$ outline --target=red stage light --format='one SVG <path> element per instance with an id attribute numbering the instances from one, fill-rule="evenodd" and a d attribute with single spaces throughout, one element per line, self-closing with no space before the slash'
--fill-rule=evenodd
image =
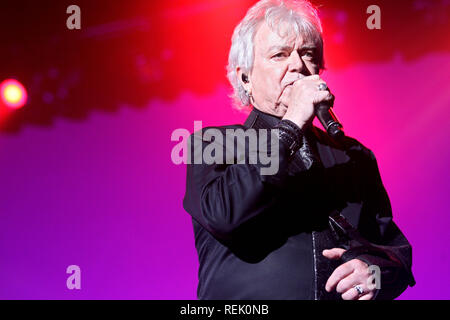
<path id="1" fill-rule="evenodd" d="M 7 106 L 11 108 L 16 109 L 23 107 L 26 103 L 27 99 L 27 93 L 25 87 L 21 83 L 16 80 L 12 79 L 8 79 L 3 81 L 0 85 L 0 94 L 2 102 Z"/>

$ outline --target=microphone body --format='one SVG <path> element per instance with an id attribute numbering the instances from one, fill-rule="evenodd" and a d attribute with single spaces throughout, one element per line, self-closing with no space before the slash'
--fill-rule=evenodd
<path id="1" fill-rule="evenodd" d="M 330 105 L 326 102 L 322 102 L 317 104 L 315 108 L 315 112 L 317 117 L 321 123 L 327 133 L 333 138 L 338 139 L 343 137 L 344 135 L 343 127 L 332 110 Z"/>

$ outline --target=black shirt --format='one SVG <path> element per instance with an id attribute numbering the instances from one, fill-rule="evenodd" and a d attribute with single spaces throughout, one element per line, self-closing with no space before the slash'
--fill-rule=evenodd
<path id="1" fill-rule="evenodd" d="M 399 246 L 404 250 L 399 254 L 407 269 L 411 267 L 411 249 L 409 243 L 394 223 L 388 196 L 382 184 L 375 158 L 372 152 L 353 139 L 345 137 L 345 145 L 336 144 L 320 129 L 313 127 L 306 133 L 321 166 L 306 170 L 298 153 L 289 160 L 287 147 L 282 143 L 278 143 L 279 159 L 279 171 L 273 175 L 261 175 L 261 163 L 251 164 L 248 160 L 244 163 L 230 163 L 226 161 L 226 151 L 230 146 L 223 140 L 224 161 L 210 164 L 204 162 L 188 164 L 187 169 L 186 193 L 183 203 L 185 209 L 192 217 L 196 247 L 199 259 L 199 282 L 197 292 L 198 299 L 317 299 L 317 285 L 323 287 L 324 283 L 318 284 L 318 274 L 327 279 L 337 265 L 330 264 L 327 268 L 318 268 L 321 251 L 328 248 L 326 244 L 321 247 L 314 235 L 328 228 L 328 214 L 337 209 L 366 238 L 371 242 L 388 246 Z M 272 129 L 281 119 L 262 112 L 254 108 L 243 125 L 203 128 L 201 134 L 211 128 L 226 135 L 227 130 Z M 204 151 L 211 141 L 198 133 L 190 137 L 190 153 L 194 154 L 195 146 Z M 394 297 L 400 293 L 395 291 Z"/>

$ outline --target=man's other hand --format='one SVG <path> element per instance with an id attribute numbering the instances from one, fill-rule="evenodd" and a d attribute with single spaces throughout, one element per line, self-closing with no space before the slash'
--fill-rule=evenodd
<path id="1" fill-rule="evenodd" d="M 369 271 L 369 266 L 364 262 L 358 259 L 353 259 L 336 268 L 328 280 L 325 287 L 326 291 L 329 292 L 335 289 L 339 294 L 340 292 L 343 300 L 370 300 L 374 297 L 375 289 L 373 285 L 372 290 L 368 287 L 370 280 L 371 274 Z M 340 259 L 346 250 L 341 248 L 333 248 L 328 250 L 324 250 L 322 253 L 326 258 L 334 260 Z M 358 286 L 364 291 L 361 295 L 355 287 Z"/>

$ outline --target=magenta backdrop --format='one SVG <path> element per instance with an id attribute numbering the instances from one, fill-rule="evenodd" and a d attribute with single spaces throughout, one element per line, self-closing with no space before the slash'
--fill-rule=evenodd
<path id="1" fill-rule="evenodd" d="M 153 98 L 144 109 L 134 109 L 124 104 L 114 113 L 92 112 L 86 120 L 76 121 L 58 118 L 51 127 L 28 126 L 15 135 L 0 134 L 0 253 L 0 299 L 195 299 L 198 265 L 190 217 L 182 208 L 185 185 L 185 166 L 171 162 L 171 151 L 176 142 L 171 141 L 171 133 L 178 128 L 185 128 L 192 132 L 194 120 L 203 120 L 203 126 L 242 123 L 247 115 L 232 109 L 228 96 L 230 89 L 223 77 L 210 91 L 201 93 L 186 89 L 170 100 Z M 335 109 L 348 134 L 356 138 L 375 152 L 385 186 L 390 196 L 395 220 L 413 245 L 413 270 L 417 284 L 403 293 L 400 299 L 450 299 L 449 253 L 450 205 L 449 200 L 450 178 L 448 166 L 450 155 L 448 144 L 450 136 L 450 52 L 426 52 L 415 59 L 404 60 L 401 54 L 379 61 L 359 62 L 327 70 L 323 75 L 336 96 Z M 68 290 L 66 286 L 66 267 L 73 264 L 81 267 L 81 290 Z"/>

